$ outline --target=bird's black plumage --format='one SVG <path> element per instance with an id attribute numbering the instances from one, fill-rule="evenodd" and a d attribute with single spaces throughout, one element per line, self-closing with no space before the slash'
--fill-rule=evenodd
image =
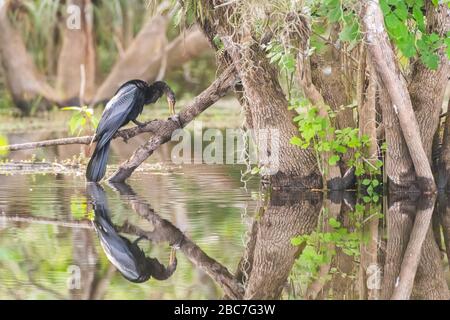
<path id="1" fill-rule="evenodd" d="M 131 80 L 122 85 L 117 91 L 114 96 L 107 104 L 98 125 L 95 136 L 97 144 L 88 165 L 86 173 L 86 177 L 88 181 L 96 182 L 101 180 L 105 174 L 109 151 L 110 142 L 116 132 L 123 126 L 132 121 L 139 124 L 136 120 L 143 110 L 144 105 L 154 103 L 165 93 L 170 103 L 175 104 L 175 96 L 173 92 L 165 82 L 157 81 L 150 85 L 141 80 Z"/>
<path id="2" fill-rule="evenodd" d="M 100 185 L 93 183 L 89 183 L 87 187 L 87 191 L 93 202 L 95 217 L 93 222 L 99 238 L 102 247 L 108 259 L 119 271 L 127 280 L 138 283 L 145 282 L 151 277 L 160 280 L 164 280 L 170 277 L 176 269 L 177 263 L 176 257 L 167 268 L 155 258 L 147 257 L 138 245 L 139 238 L 133 242 L 119 234 L 111 220 L 105 192 Z"/>

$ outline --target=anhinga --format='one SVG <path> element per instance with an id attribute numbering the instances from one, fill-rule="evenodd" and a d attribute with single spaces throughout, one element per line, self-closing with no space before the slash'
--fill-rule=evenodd
<path id="1" fill-rule="evenodd" d="M 96 140 L 97 144 L 88 165 L 86 173 L 86 177 L 88 181 L 99 182 L 105 174 L 109 151 L 110 142 L 116 132 L 123 126 L 127 124 L 131 121 L 139 126 L 145 125 L 137 120 L 137 118 L 143 110 L 144 105 L 154 103 L 165 93 L 169 106 L 169 110 L 174 121 L 179 121 L 176 117 L 174 108 L 176 100 L 174 92 L 165 82 L 157 81 L 150 85 L 141 80 L 132 80 L 123 84 L 117 91 L 114 96 L 107 104 L 98 125 L 93 141 Z"/>
<path id="2" fill-rule="evenodd" d="M 87 187 L 87 191 L 93 202 L 95 217 L 93 222 L 99 238 L 102 247 L 108 259 L 126 279 L 132 282 L 139 283 L 147 281 L 151 277 L 161 281 L 167 279 L 176 271 L 177 261 L 175 254 L 175 249 L 171 249 L 170 260 L 167 268 L 155 258 L 147 257 L 143 251 L 139 248 L 138 243 L 144 237 L 140 237 L 132 242 L 128 239 L 120 235 L 111 221 L 105 193 L 101 186 L 95 183 L 89 183 Z"/>

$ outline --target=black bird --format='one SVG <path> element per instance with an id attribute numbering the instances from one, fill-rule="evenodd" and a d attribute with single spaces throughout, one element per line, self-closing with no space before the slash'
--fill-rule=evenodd
<path id="1" fill-rule="evenodd" d="M 101 186 L 95 183 L 89 183 L 87 187 L 87 191 L 93 202 L 95 217 L 93 222 L 99 238 L 102 247 L 108 259 L 126 279 L 132 282 L 139 283 L 147 281 L 151 277 L 160 280 L 168 279 L 176 269 L 177 261 L 174 248 L 171 252 L 169 264 L 167 268 L 155 258 L 146 257 L 144 252 L 139 248 L 138 242 L 144 238 L 141 237 L 132 242 L 119 234 L 111 220 L 105 192 Z"/>
<path id="2" fill-rule="evenodd" d="M 105 174 L 109 151 L 110 142 L 115 133 L 123 126 L 127 124 L 131 121 L 139 126 L 145 125 L 137 120 L 137 118 L 143 110 L 144 105 L 154 103 L 164 94 L 166 95 L 172 120 L 179 122 L 175 114 L 174 106 L 176 101 L 174 92 L 165 82 L 157 81 L 150 85 L 141 80 L 132 80 L 123 84 L 117 91 L 114 96 L 107 104 L 98 125 L 93 141 L 98 141 L 88 165 L 86 173 L 86 177 L 88 181 L 99 182 Z"/>

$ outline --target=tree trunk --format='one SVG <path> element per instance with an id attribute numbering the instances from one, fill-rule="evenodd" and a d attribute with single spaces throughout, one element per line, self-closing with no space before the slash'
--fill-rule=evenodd
<path id="1" fill-rule="evenodd" d="M 236 65 L 243 85 L 245 97 L 249 107 L 252 119 L 253 136 L 259 150 L 265 150 L 266 154 L 260 154 L 260 165 L 266 167 L 271 174 L 262 177 L 274 187 L 316 188 L 321 186 L 321 178 L 317 168 L 316 160 L 311 150 L 304 150 L 291 144 L 289 140 L 299 132 L 292 121 L 294 114 L 288 110 L 288 104 L 277 78 L 276 70 L 268 62 L 263 52 L 255 48 L 242 50 L 240 57 L 233 56 L 233 60 Z M 278 157 L 278 163 L 262 160 L 274 157 Z M 266 132 L 268 136 L 267 140 L 263 137 Z M 245 64 L 239 63 L 246 60 Z M 271 144 L 277 149 L 272 149 Z"/>
<path id="2" fill-rule="evenodd" d="M 431 163 L 432 149 L 433 139 L 438 128 L 444 95 L 449 82 L 450 66 L 450 61 L 446 55 L 444 46 L 437 51 L 439 58 L 439 65 L 437 70 L 431 70 L 420 61 L 416 61 L 413 65 L 411 80 L 408 87 L 412 103 L 417 119 L 419 125 L 422 142 L 429 162 Z M 443 3 L 437 6 L 433 6 L 432 1 L 426 1 L 427 32 L 437 34 L 441 37 L 445 37 L 450 30 L 450 9 Z M 450 150 L 443 150 L 442 157 L 449 157 Z"/>
<path id="3" fill-rule="evenodd" d="M 365 0 L 362 18 L 363 25 L 366 33 L 367 48 L 380 79 L 383 83 L 389 94 L 392 106 L 399 119 L 400 126 L 414 166 L 418 182 L 422 191 L 427 192 L 434 192 L 436 188 L 430 164 L 421 140 L 420 133 L 420 129 L 414 113 L 406 82 L 400 72 L 396 63 L 396 59 L 384 27 L 383 16 L 377 0 Z"/>
<path id="4" fill-rule="evenodd" d="M 450 300 L 450 295 L 444 272 L 444 268 L 441 257 L 441 253 L 433 235 L 432 227 L 429 227 L 425 240 L 423 244 L 419 263 L 414 281 L 414 285 L 411 297 L 413 299 L 436 300 Z"/>
<path id="5" fill-rule="evenodd" d="M 10 1 L 6 1 L 0 4 L 0 57 L 4 71 L 5 81 L 14 102 L 19 109 L 25 114 L 29 113 L 34 103 L 40 99 L 44 99 L 45 104 L 50 105 L 55 104 L 59 104 L 60 99 L 56 92 L 46 83 L 42 76 L 38 71 L 31 57 L 28 53 L 20 34 L 12 25 L 9 19 L 8 14 L 10 6 Z"/>
<path id="6" fill-rule="evenodd" d="M 337 129 L 343 129 L 348 127 L 355 128 L 356 124 L 353 115 L 353 109 L 345 108 L 345 106 L 349 105 L 352 101 L 351 66 L 351 61 L 348 56 L 351 54 L 345 51 L 345 44 L 338 39 L 338 35 L 341 30 L 338 24 L 334 24 L 331 31 L 330 38 L 331 45 L 326 46 L 325 52 L 315 54 L 311 56 L 311 66 L 312 82 L 317 88 L 322 95 L 326 104 L 331 107 L 332 110 L 336 112 L 335 125 Z M 342 175 L 348 167 L 345 163 L 351 158 L 353 151 L 349 150 L 346 154 L 342 155 L 343 162 L 341 166 L 343 170 Z M 339 50 L 333 43 L 339 43 L 340 46 Z"/>
<path id="7" fill-rule="evenodd" d="M 252 136 L 259 151 L 259 164 L 262 168 L 263 181 L 276 188 L 316 188 L 321 187 L 321 176 L 318 170 L 316 160 L 311 150 L 304 150 L 290 143 L 290 139 L 298 133 L 297 129 L 293 122 L 294 113 L 288 110 L 288 103 L 280 85 L 276 69 L 269 62 L 263 49 L 250 36 L 251 31 L 247 25 L 243 26 L 245 30 L 244 35 L 236 31 L 226 18 L 235 8 L 235 4 L 229 4 L 225 6 L 216 7 L 214 1 L 203 0 L 200 4 L 214 23 L 205 18 L 200 24 L 210 39 L 217 35 L 223 43 L 227 56 L 226 62 L 234 64 L 242 83 L 243 92 L 251 117 Z"/>
<path id="8" fill-rule="evenodd" d="M 398 118 L 393 109 L 389 96 L 382 83 L 379 83 L 380 87 L 379 101 L 382 111 L 383 125 L 384 127 L 386 143 L 388 147 L 385 158 L 385 165 L 384 169 L 388 178 L 389 190 L 393 192 L 400 191 L 412 191 L 420 189 L 415 184 L 415 177 L 414 167 L 410 156 L 409 155 L 405 140 L 402 134 Z"/>
<path id="9" fill-rule="evenodd" d="M 73 5 L 77 6 L 80 10 L 81 15 L 79 29 L 69 23 L 69 13 L 64 16 L 62 28 L 62 46 L 58 60 L 56 86 L 65 105 L 79 105 L 91 98 L 94 93 L 95 87 L 95 50 L 93 30 L 93 6 L 90 0 L 71 0 L 66 2 L 66 6 Z"/>

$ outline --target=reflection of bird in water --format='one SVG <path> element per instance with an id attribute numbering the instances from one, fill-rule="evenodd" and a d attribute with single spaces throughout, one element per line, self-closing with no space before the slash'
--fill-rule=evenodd
<path id="1" fill-rule="evenodd" d="M 138 283 L 145 282 L 151 277 L 160 280 L 164 280 L 170 277 L 174 272 L 177 265 L 177 261 L 174 250 L 172 248 L 169 264 L 167 268 L 159 262 L 156 258 L 146 257 L 144 252 L 138 247 L 138 242 L 145 237 L 141 237 L 132 242 L 118 233 L 110 218 L 105 192 L 102 187 L 95 183 L 89 183 L 87 186 L 87 192 L 92 199 L 95 213 L 94 226 L 97 232 L 102 247 L 108 259 L 119 271 L 127 280 Z"/>
<path id="2" fill-rule="evenodd" d="M 175 103 L 175 96 L 172 90 L 165 82 L 157 81 L 150 85 L 141 80 L 131 80 L 122 85 L 111 100 L 107 104 L 98 125 L 94 138 L 97 142 L 95 149 L 87 167 L 86 176 L 87 180 L 96 182 L 101 180 L 105 174 L 109 151 L 110 142 L 116 132 L 123 126 L 127 124 L 131 121 L 140 126 L 145 124 L 140 122 L 136 119 L 143 110 L 144 105 L 154 103 L 164 94 L 166 94 L 171 115 L 173 120 L 179 122 L 175 115 L 174 107 Z"/>

